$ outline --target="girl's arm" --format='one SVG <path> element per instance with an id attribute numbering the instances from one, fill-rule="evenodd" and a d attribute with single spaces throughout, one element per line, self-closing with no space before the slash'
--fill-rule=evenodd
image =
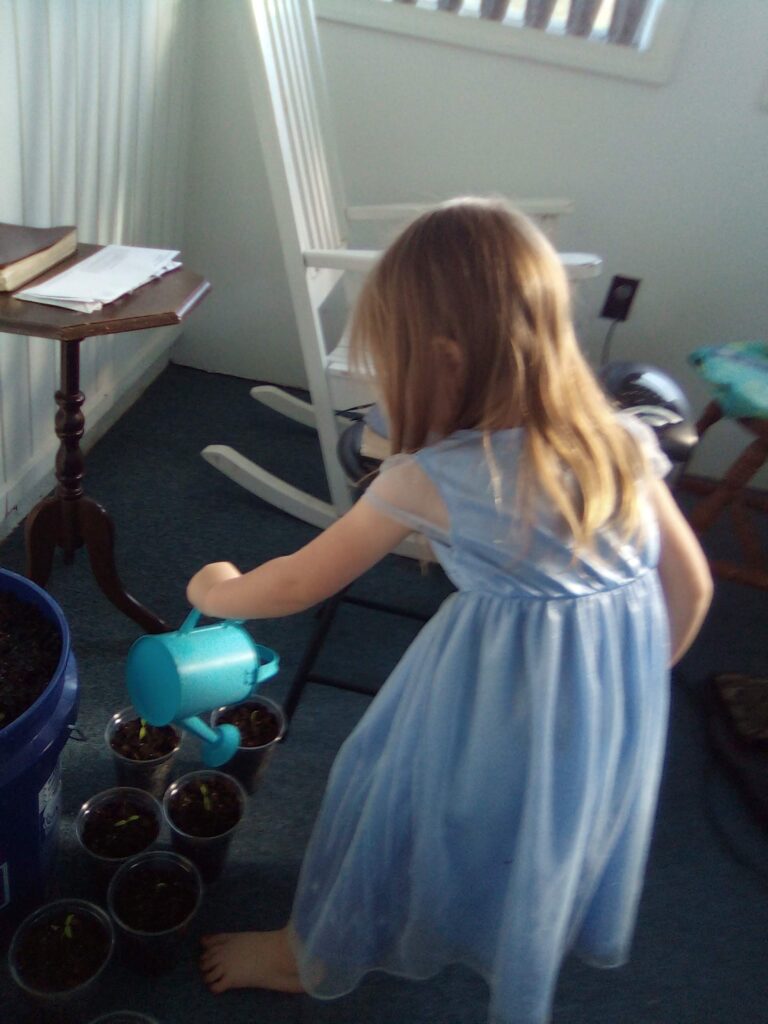
<path id="1" fill-rule="evenodd" d="M 670 626 L 671 657 L 670 664 L 674 665 L 689 648 L 700 629 L 712 599 L 713 585 L 708 563 L 696 537 L 665 484 L 656 478 L 651 485 L 651 498 L 659 521 L 661 547 L 658 570 L 666 602 Z"/>
<path id="2" fill-rule="evenodd" d="M 187 588 L 187 597 L 191 604 L 207 615 L 225 618 L 255 618 L 278 617 L 302 611 L 341 590 L 391 551 L 410 533 L 410 529 L 378 511 L 368 501 L 358 500 L 353 508 L 307 545 L 291 555 L 276 558 L 243 575 L 230 563 L 210 563 L 192 577 Z"/>

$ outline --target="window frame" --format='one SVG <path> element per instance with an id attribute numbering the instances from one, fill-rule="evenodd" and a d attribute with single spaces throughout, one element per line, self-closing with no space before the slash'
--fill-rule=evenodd
<path id="1" fill-rule="evenodd" d="M 578 37 L 558 35 L 538 29 L 509 25 L 395 2 L 385 3 L 380 0 L 314 0 L 318 19 L 423 39 L 431 42 L 490 52 L 590 73 L 623 78 L 655 85 L 662 85 L 671 79 L 682 40 L 695 0 L 666 0 L 658 14 L 651 43 L 645 50 Z"/>

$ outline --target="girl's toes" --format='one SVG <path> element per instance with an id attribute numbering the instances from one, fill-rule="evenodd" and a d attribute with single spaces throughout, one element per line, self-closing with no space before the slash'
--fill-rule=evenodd
<path id="1" fill-rule="evenodd" d="M 205 955 L 199 958 L 198 963 L 201 971 L 205 973 L 209 973 L 217 968 L 220 965 L 218 959 L 209 955 Z"/>
<path id="2" fill-rule="evenodd" d="M 220 980 L 224 975 L 224 970 L 220 965 L 216 964 L 205 965 L 201 964 L 200 969 L 204 979 L 208 983 Z"/>

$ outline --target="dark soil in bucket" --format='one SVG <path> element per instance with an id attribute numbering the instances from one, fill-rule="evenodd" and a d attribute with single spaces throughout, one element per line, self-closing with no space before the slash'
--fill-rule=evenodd
<path id="1" fill-rule="evenodd" d="M 14 593 L 0 592 L 0 730 L 9 725 L 33 704 L 51 681 L 61 656 L 62 643 L 58 625 L 45 617 L 37 607 L 21 600 Z"/>
<path id="2" fill-rule="evenodd" d="M 174 928 L 188 917 L 196 905 L 197 893 L 192 880 L 176 876 L 168 870 L 147 865 L 137 866 L 122 879 L 114 895 L 114 909 L 121 922 L 135 931 L 151 933 L 163 932 Z"/>
<path id="3" fill-rule="evenodd" d="M 113 750 L 124 757 L 136 761 L 150 761 L 164 756 L 174 751 L 179 745 L 180 740 L 177 732 L 170 726 L 152 726 L 139 717 L 122 723 L 116 730 L 110 741 Z"/>
<path id="4" fill-rule="evenodd" d="M 16 970 L 26 985 L 37 990 L 52 993 L 65 992 L 80 986 L 94 976 L 107 958 L 110 947 L 110 939 L 103 926 L 89 914 L 66 909 L 32 924 L 20 943 L 16 957 Z"/>
<path id="5" fill-rule="evenodd" d="M 221 835 L 235 826 L 240 819 L 242 810 L 237 791 L 225 778 L 213 778 L 206 781 L 195 779 L 183 784 L 169 801 L 168 814 L 177 828 L 188 835 L 199 837 L 212 837 Z"/>
<path id="6" fill-rule="evenodd" d="M 241 747 L 259 747 L 267 744 L 276 739 L 280 731 L 280 723 L 277 716 L 263 704 L 255 708 L 252 703 L 248 705 L 241 705 L 228 708 L 217 717 L 217 724 L 232 724 L 238 728 L 241 738 Z"/>
<path id="7" fill-rule="evenodd" d="M 124 858 L 143 851 L 157 838 L 160 828 L 159 820 L 136 801 L 132 801 L 129 797 L 116 797 L 91 810 L 83 827 L 82 838 L 84 845 L 92 852 L 98 856 L 117 859 Z"/>

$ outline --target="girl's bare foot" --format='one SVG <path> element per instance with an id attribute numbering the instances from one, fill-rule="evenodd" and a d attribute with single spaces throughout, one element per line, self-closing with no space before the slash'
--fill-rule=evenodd
<path id="1" fill-rule="evenodd" d="M 258 932 L 222 933 L 202 938 L 203 951 L 199 963 L 203 979 L 213 993 L 217 994 L 232 988 L 254 987 L 297 994 L 303 990 L 286 928 L 276 931 Z"/>

